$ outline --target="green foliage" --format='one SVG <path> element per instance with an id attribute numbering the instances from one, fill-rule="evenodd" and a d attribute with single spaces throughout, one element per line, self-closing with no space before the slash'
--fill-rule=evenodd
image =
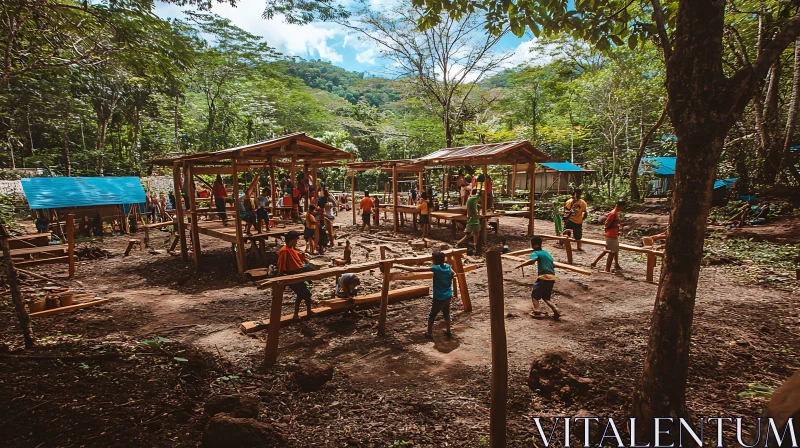
<path id="1" fill-rule="evenodd" d="M 772 395 L 774 391 L 772 388 L 755 383 L 748 383 L 748 389 L 739 393 L 738 396 L 741 398 L 765 398 L 769 399 Z"/>
<path id="2" fill-rule="evenodd" d="M 414 443 L 410 441 L 396 440 L 389 445 L 388 444 L 388 448 L 401 448 L 410 447 L 414 445 Z"/>

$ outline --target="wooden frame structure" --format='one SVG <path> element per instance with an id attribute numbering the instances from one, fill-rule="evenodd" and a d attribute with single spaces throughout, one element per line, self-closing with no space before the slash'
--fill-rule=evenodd
<path id="1" fill-rule="evenodd" d="M 584 176 L 594 174 L 595 170 L 565 171 L 555 169 L 542 165 L 536 167 L 533 178 L 529 178 L 529 168 L 526 163 L 512 166 L 509 176 L 509 180 L 511 187 L 509 190 L 511 196 L 514 197 L 517 188 L 518 173 L 526 173 L 525 182 L 522 183 L 530 187 L 522 189 L 528 189 L 541 196 L 548 193 L 559 194 L 572 192 L 567 188 L 561 188 L 566 184 L 573 183 L 579 186 L 583 181 Z M 547 174 L 551 174 L 552 182 L 548 183 Z"/>
<path id="2" fill-rule="evenodd" d="M 382 172 L 387 172 L 392 174 L 392 204 L 394 223 L 394 231 L 399 231 L 399 211 L 394 205 L 398 204 L 398 175 L 402 173 L 418 174 L 418 179 L 420 191 L 424 183 L 423 181 L 424 167 L 416 164 L 414 159 L 399 159 L 397 160 L 351 162 L 346 165 L 347 171 L 351 178 L 351 195 L 353 199 L 352 210 L 353 225 L 357 225 L 355 197 L 355 172 L 360 171 L 366 171 L 374 169 L 378 169 Z M 382 204 L 383 208 L 389 205 Z"/>
<path id="3" fill-rule="evenodd" d="M 386 250 L 382 248 L 382 260 L 353 265 L 273 278 L 264 281 L 257 285 L 259 289 L 271 289 L 271 304 L 265 358 L 265 364 L 272 365 L 277 361 L 280 328 L 283 322 L 290 320 L 282 316 L 283 294 L 285 287 L 292 284 L 308 281 L 315 281 L 327 278 L 338 277 L 344 274 L 368 271 L 379 267 L 383 275 L 382 287 L 380 297 L 380 309 L 378 325 L 378 336 L 385 336 L 388 305 L 390 301 L 391 285 L 392 280 L 420 280 L 430 278 L 428 273 L 392 273 L 392 267 L 399 265 L 417 265 L 432 261 L 432 255 L 413 257 L 388 259 L 384 257 Z M 463 310 L 470 313 L 472 309 L 465 273 L 476 268 L 471 266 L 464 266 L 462 258 L 467 249 L 451 249 L 444 252 L 446 260 L 450 261 L 455 275 L 453 281 L 456 286 L 453 292 L 455 297 L 460 292 Z M 365 300 L 357 298 L 353 301 Z"/>
<path id="4" fill-rule="evenodd" d="M 306 173 L 323 167 L 340 166 L 335 162 L 353 160 L 353 155 L 310 137 L 303 133 L 295 133 L 252 144 L 209 153 L 198 153 L 152 161 L 156 165 L 172 167 L 174 184 L 176 221 L 182 259 L 188 262 L 187 221 L 190 227 L 192 253 L 195 266 L 199 271 L 200 234 L 230 242 L 235 251 L 239 274 L 243 274 L 247 269 L 246 242 L 250 240 L 253 248 L 263 251 L 265 241 L 269 236 L 280 237 L 291 230 L 303 230 L 297 226 L 290 226 L 254 235 L 245 235 L 242 228 L 243 223 L 239 213 L 240 194 L 246 192 L 249 198 L 258 187 L 261 174 L 269 168 L 272 209 L 272 216 L 276 216 L 277 196 L 275 177 L 275 168 L 288 168 L 293 182 L 297 171 L 301 170 Z M 223 226 L 217 221 L 200 222 L 200 217 L 208 212 L 198 210 L 194 185 L 199 175 L 218 175 L 232 175 L 235 225 L 232 230 Z M 253 180 L 243 189 L 239 183 L 239 175 L 252 170 L 256 170 Z M 181 196 L 189 200 L 182 202 Z M 308 206 L 308 196 L 304 201 Z"/>

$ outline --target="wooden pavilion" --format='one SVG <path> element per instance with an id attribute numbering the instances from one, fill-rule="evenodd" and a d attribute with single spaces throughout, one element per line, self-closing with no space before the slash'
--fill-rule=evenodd
<path id="1" fill-rule="evenodd" d="M 416 174 L 418 177 L 418 183 L 420 190 L 424 184 L 423 179 L 424 167 L 415 163 L 414 159 L 400 159 L 396 160 L 370 161 L 355 162 L 351 162 L 346 165 L 348 173 L 351 177 L 351 193 L 353 204 L 352 211 L 353 225 L 357 225 L 355 194 L 355 173 L 358 171 L 365 171 L 375 169 L 392 174 L 392 206 L 395 231 L 397 231 L 399 226 L 399 203 L 397 182 L 399 174 Z"/>
<path id="2" fill-rule="evenodd" d="M 302 226 L 288 224 L 281 228 L 268 229 L 260 234 L 244 235 L 243 222 L 239 213 L 240 194 L 246 192 L 249 198 L 258 187 L 258 182 L 265 169 L 269 168 L 272 214 L 274 219 L 278 207 L 275 174 L 275 168 L 289 169 L 291 180 L 296 180 L 296 172 L 303 171 L 307 180 L 309 171 L 315 173 L 318 168 L 340 166 L 338 162 L 352 160 L 353 155 L 301 133 L 295 133 L 252 144 L 209 153 L 199 153 L 153 161 L 155 165 L 172 166 L 175 193 L 178 200 L 175 208 L 178 236 L 182 259 L 188 262 L 188 246 L 186 237 L 187 217 L 190 228 L 192 253 L 196 268 L 199 269 L 200 244 L 199 239 L 200 234 L 230 242 L 234 248 L 239 273 L 243 275 L 247 268 L 246 243 L 250 242 L 255 253 L 263 255 L 266 239 L 271 236 L 280 237 L 292 230 L 299 230 L 302 234 Z M 198 209 L 195 188 L 195 181 L 206 183 L 199 175 L 232 175 L 235 225 L 227 228 L 219 221 L 201 221 L 199 217 L 212 214 L 213 206 L 206 209 Z M 245 189 L 240 189 L 239 175 L 246 172 L 254 172 L 254 178 Z M 186 198 L 188 203 L 181 207 L 180 195 Z M 317 177 L 313 176 L 313 186 L 316 191 Z M 309 199 L 305 197 L 306 209 Z"/>
<path id="3" fill-rule="evenodd" d="M 537 164 L 551 160 L 548 156 L 537 148 L 529 140 L 522 140 L 498 143 L 482 144 L 463 147 L 441 149 L 416 160 L 415 164 L 427 167 L 440 166 L 444 167 L 457 166 L 481 166 L 484 173 L 488 173 L 488 165 L 521 165 L 525 164 L 528 168 L 528 174 L 532 176 Z M 530 216 L 528 234 L 533 236 L 534 230 L 534 223 L 535 195 L 531 194 L 529 208 Z M 481 212 L 485 220 L 488 216 L 487 211 L 487 195 L 483 194 L 481 200 Z M 482 222 L 482 230 L 481 241 L 486 241 L 486 223 Z M 444 182 L 445 186 L 449 185 L 448 175 L 446 172 Z"/>

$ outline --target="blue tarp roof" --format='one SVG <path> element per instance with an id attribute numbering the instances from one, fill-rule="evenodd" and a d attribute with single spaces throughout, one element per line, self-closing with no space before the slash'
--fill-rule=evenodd
<path id="1" fill-rule="evenodd" d="M 580 172 L 587 171 L 582 168 L 567 161 L 562 162 L 549 162 L 541 163 L 541 165 L 547 168 L 558 171 L 569 171 Z"/>
<path id="2" fill-rule="evenodd" d="M 651 172 L 657 176 L 663 177 L 664 176 L 673 176 L 675 172 L 676 157 L 648 157 L 642 159 L 642 167 L 644 168 L 643 172 Z"/>
<path id="3" fill-rule="evenodd" d="M 723 188 L 730 189 L 734 182 L 735 182 L 739 179 L 737 178 L 730 178 L 726 179 L 720 180 L 715 181 L 713 189 Z"/>
<path id="4" fill-rule="evenodd" d="M 38 178 L 22 178 L 21 183 L 27 200 L 31 209 L 39 209 L 128 204 L 145 202 L 145 193 L 138 177 L 42 177 Z"/>

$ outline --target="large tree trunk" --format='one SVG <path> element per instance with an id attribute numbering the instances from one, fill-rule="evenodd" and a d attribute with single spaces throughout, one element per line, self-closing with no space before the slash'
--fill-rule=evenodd
<path id="1" fill-rule="evenodd" d="M 762 122 L 764 129 L 765 138 L 763 151 L 764 157 L 764 161 L 762 169 L 762 181 L 766 184 L 770 185 L 775 183 L 781 162 L 783 145 L 779 123 L 779 98 L 778 94 L 782 69 L 781 61 L 776 61 L 771 68 L 764 106 L 764 116 Z"/>
<path id="2" fill-rule="evenodd" d="M 140 135 L 140 112 L 138 107 L 134 106 L 135 107 L 134 116 L 134 126 L 132 144 L 130 149 L 129 158 L 129 162 L 131 173 L 133 173 L 135 168 L 135 159 L 136 149 L 138 148 Z"/>
<path id="3" fill-rule="evenodd" d="M 17 272 L 10 255 L 11 251 L 9 245 L 6 231 L 4 227 L 0 231 L 0 248 L 2 251 L 3 260 L 6 268 L 6 275 L 15 309 L 26 348 L 31 348 L 36 344 L 31 326 L 30 319 L 24 304 L 18 281 Z"/>
<path id="4" fill-rule="evenodd" d="M 659 288 L 654 306 L 649 340 L 640 385 L 635 392 L 632 413 L 641 420 L 643 437 L 651 438 L 654 417 L 688 417 L 685 396 L 687 381 L 691 330 L 708 213 L 718 160 L 728 130 L 736 120 L 731 120 L 735 108 L 744 109 L 737 98 L 722 98 L 727 82 L 721 67 L 724 0 L 680 1 L 678 12 L 674 49 L 667 63 L 667 88 L 669 96 L 669 114 L 678 139 L 675 182 L 669 232 Z"/>
<path id="5" fill-rule="evenodd" d="M 99 154 L 98 169 L 98 175 L 103 177 L 104 173 L 104 158 L 105 142 L 110 114 L 108 118 L 99 117 L 98 124 L 98 128 L 96 142 L 96 150 Z"/>
<path id="6" fill-rule="evenodd" d="M 654 134 L 660 127 L 666 119 L 668 110 L 666 104 L 661 115 L 657 121 L 642 138 L 633 161 L 629 175 L 631 196 L 631 200 L 637 202 L 641 201 L 641 198 L 638 186 L 638 170 L 647 145 L 651 140 Z"/>
<path id="7" fill-rule="evenodd" d="M 67 177 L 71 176 L 71 164 L 70 160 L 69 139 L 69 112 L 65 112 L 64 116 L 63 129 L 63 151 L 64 161 L 65 173 Z"/>
<path id="8" fill-rule="evenodd" d="M 798 112 L 800 105 L 800 37 L 795 41 L 793 75 L 791 97 L 787 117 L 786 127 L 784 132 L 783 147 L 783 151 L 781 163 L 779 170 L 782 172 L 787 166 L 797 174 L 793 167 L 793 163 L 791 155 L 791 144 L 795 129 Z"/>

